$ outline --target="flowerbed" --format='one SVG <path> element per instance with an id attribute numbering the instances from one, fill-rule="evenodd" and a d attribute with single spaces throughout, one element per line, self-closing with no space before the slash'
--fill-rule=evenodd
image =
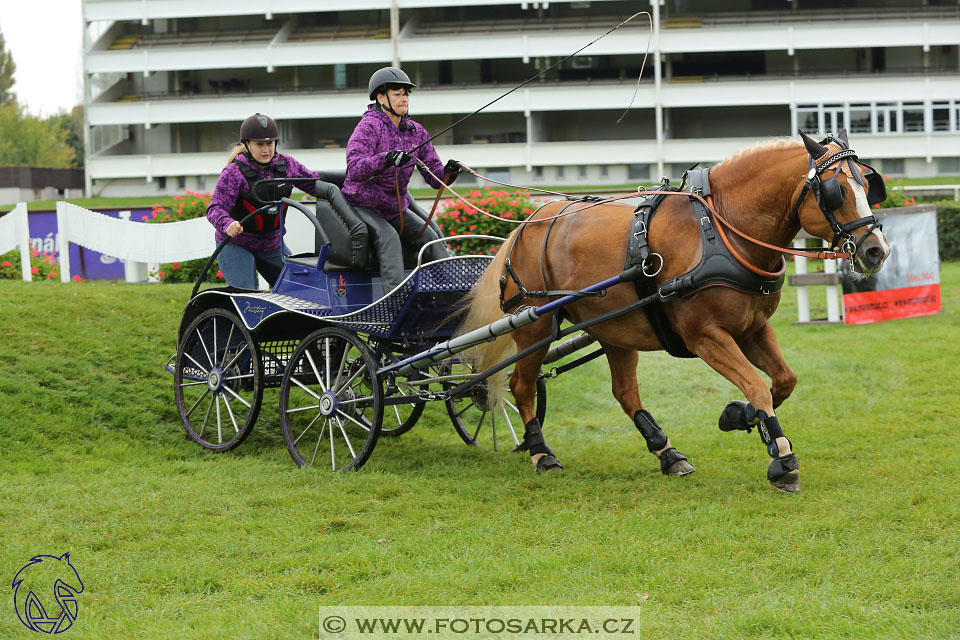
<path id="1" fill-rule="evenodd" d="M 187 191 L 185 196 L 174 196 L 168 201 L 157 203 L 152 208 L 151 216 L 143 216 L 142 220 L 147 223 L 158 224 L 188 220 L 204 216 L 212 195 L 208 192 L 203 193 Z M 162 264 L 150 271 L 149 275 L 165 283 L 195 282 L 208 259 L 202 258 L 195 260 Z M 224 279 L 215 260 L 205 278 L 206 282 L 223 283 Z"/>
<path id="2" fill-rule="evenodd" d="M 530 192 L 519 189 L 512 192 L 505 190 L 495 190 L 489 186 L 482 190 L 472 190 L 467 193 L 466 200 L 469 204 L 454 198 L 447 198 L 441 202 L 441 208 L 436 217 L 437 223 L 445 236 L 470 235 L 488 235 L 506 238 L 516 227 L 518 222 L 526 219 L 542 204 L 531 197 Z M 447 245 L 454 254 L 461 255 L 496 252 L 501 243 L 477 238 L 452 241 Z M 481 213 L 478 208 L 504 219 L 492 218 Z"/>

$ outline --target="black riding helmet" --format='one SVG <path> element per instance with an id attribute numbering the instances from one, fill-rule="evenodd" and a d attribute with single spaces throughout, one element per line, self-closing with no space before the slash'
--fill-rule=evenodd
<path id="1" fill-rule="evenodd" d="M 268 116 L 257 113 L 245 119 L 241 125 L 240 132 L 240 141 L 246 149 L 246 157 L 260 166 L 267 166 L 254 159 L 253 155 L 250 151 L 248 141 L 268 142 L 272 141 L 277 142 L 279 139 L 279 130 L 275 121 Z"/>
<path id="2" fill-rule="evenodd" d="M 377 94 L 385 92 L 388 88 L 399 87 L 405 87 L 412 89 L 418 86 L 411 82 L 407 74 L 398 68 L 392 67 L 384 67 L 374 72 L 370 78 L 368 85 L 368 92 L 370 100 L 375 100 Z"/>
<path id="3" fill-rule="evenodd" d="M 271 118 L 259 113 L 257 113 L 243 120 L 240 130 L 240 138 L 241 142 L 254 141 L 279 141 L 279 131 L 276 122 Z"/>

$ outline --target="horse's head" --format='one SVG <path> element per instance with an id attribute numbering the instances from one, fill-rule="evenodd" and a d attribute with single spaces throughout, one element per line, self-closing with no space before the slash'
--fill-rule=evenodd
<path id="1" fill-rule="evenodd" d="M 810 234 L 826 240 L 834 251 L 850 252 L 855 270 L 864 273 L 876 273 L 890 253 L 890 247 L 875 216 L 871 212 L 870 206 L 885 200 L 886 189 L 881 175 L 868 165 L 859 162 L 856 154 L 849 146 L 845 128 L 835 136 L 830 136 L 818 143 L 800 131 L 808 156 L 809 171 L 794 208 L 801 226 Z"/>

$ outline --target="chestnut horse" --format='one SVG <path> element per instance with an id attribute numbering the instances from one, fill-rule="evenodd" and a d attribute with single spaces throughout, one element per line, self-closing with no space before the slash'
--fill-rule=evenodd
<path id="1" fill-rule="evenodd" d="M 855 270 L 864 273 L 877 273 L 891 250 L 868 205 L 883 198 L 886 191 L 879 175 L 858 162 L 844 131 L 819 143 L 802 134 L 803 142 L 786 139 L 759 144 L 729 157 L 708 171 L 713 207 L 734 229 L 774 247 L 787 248 L 801 229 L 826 241 L 834 251 L 851 252 Z M 719 426 L 725 431 L 757 428 L 772 460 L 766 476 L 775 488 L 788 492 L 799 491 L 799 463 L 774 411 L 791 394 L 798 378 L 785 362 L 769 320 L 779 304 L 780 292 L 749 294 L 728 286 L 709 286 L 660 302 L 670 325 L 689 350 L 741 390 L 747 401 L 731 401 L 721 414 Z M 622 272 L 635 208 L 619 204 L 577 205 L 583 211 L 554 219 L 554 223 L 524 223 L 514 232 L 472 290 L 462 331 L 482 326 L 517 308 L 518 285 L 512 276 L 501 282 L 508 254 L 517 279 L 534 295 L 553 290 L 579 290 Z M 638 429 L 666 475 L 685 475 L 695 470 L 676 449 L 641 402 L 636 374 L 639 352 L 663 349 L 644 312 L 638 309 L 586 329 L 601 344 L 612 374 L 612 393 Z M 697 267 L 704 249 L 691 195 L 665 197 L 647 232 L 650 250 L 662 257 L 662 268 L 654 277 L 657 285 Z M 534 413 L 537 378 L 547 350 L 546 346 L 517 362 L 509 384 L 526 429 L 519 450 L 529 450 L 538 472 L 562 468 L 544 439 Z M 743 265 L 770 276 L 783 275 L 783 252 L 747 240 L 715 221 L 723 241 Z M 638 294 L 632 282 L 611 286 L 604 297 L 586 297 L 564 307 L 566 317 L 576 323 L 637 302 Z M 509 334 L 519 351 L 551 335 L 552 319 L 550 314 Z M 477 368 L 482 371 L 502 361 L 512 341 L 505 336 L 477 348 Z M 551 218 L 570 204 L 562 201 L 543 205 L 529 220 Z M 530 297 L 519 302 L 526 305 L 543 305 L 549 299 Z M 772 382 L 769 388 L 756 369 L 766 373 Z M 490 383 L 488 389 L 503 389 L 502 380 Z"/>

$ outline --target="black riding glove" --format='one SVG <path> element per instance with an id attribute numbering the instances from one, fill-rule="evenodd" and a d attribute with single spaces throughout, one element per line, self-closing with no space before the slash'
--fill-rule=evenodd
<path id="1" fill-rule="evenodd" d="M 398 167 L 404 165 L 412 159 L 412 156 L 405 152 L 400 150 L 387 151 L 385 155 L 387 166 L 393 165 Z"/>
<path id="2" fill-rule="evenodd" d="M 453 183 L 462 171 L 462 167 L 458 161 L 451 159 L 444 165 L 444 175 L 449 177 L 449 184 Z"/>

